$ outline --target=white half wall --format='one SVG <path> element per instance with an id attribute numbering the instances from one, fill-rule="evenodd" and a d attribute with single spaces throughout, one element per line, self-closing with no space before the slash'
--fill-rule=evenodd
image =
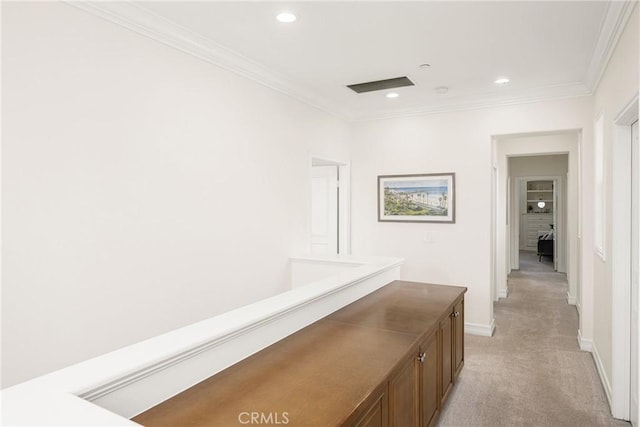
<path id="1" fill-rule="evenodd" d="M 348 124 L 287 96 L 64 3 L 54 2 L 10 2 L 2 4 L 2 150 L 2 247 L 2 383 L 5 387 L 259 300 L 290 289 L 289 255 L 305 252 L 308 245 L 309 192 L 308 167 L 310 154 L 347 161 Z"/>
<path id="2" fill-rule="evenodd" d="M 352 260 L 325 257 L 314 260 L 323 264 L 333 262 L 342 263 L 349 262 L 360 266 L 257 302 L 88 360 L 3 390 L 1 425 L 118 426 L 138 425 L 129 419 L 314 322 L 399 278 L 402 259 L 375 258 Z M 306 257 L 306 263 L 312 263 L 314 259 Z"/>

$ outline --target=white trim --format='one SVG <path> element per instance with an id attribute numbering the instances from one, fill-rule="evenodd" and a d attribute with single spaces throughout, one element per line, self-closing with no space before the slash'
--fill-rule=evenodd
<path id="1" fill-rule="evenodd" d="M 627 22 L 631 15 L 636 2 L 632 1 L 612 1 L 608 3 L 606 15 L 603 20 L 601 30 L 584 80 L 586 84 L 592 92 L 595 92 L 598 86 L 619 39 L 623 32 Z"/>
<path id="2" fill-rule="evenodd" d="M 591 339 L 587 339 L 582 336 L 582 333 L 580 329 L 578 331 L 577 339 L 579 346 L 580 350 L 587 351 L 591 352 L 593 348 L 593 342 Z"/>
<path id="3" fill-rule="evenodd" d="M 492 319 L 490 324 L 481 324 L 465 322 L 464 326 L 464 330 L 465 334 L 480 336 L 490 337 L 494 335 L 495 329 L 495 319 Z"/>
<path id="4" fill-rule="evenodd" d="M 567 292 L 567 303 L 570 305 L 575 305 L 577 304 L 577 300 L 576 297 L 571 295 L 570 292 Z"/>
<path id="5" fill-rule="evenodd" d="M 634 123 L 638 119 L 639 115 L 639 104 L 640 96 L 637 92 L 633 97 L 618 114 L 614 119 L 614 123 L 619 126 L 629 126 Z"/>
<path id="6" fill-rule="evenodd" d="M 491 219 L 490 228 L 491 232 L 490 241 L 490 267 L 491 287 L 491 291 L 490 293 L 492 301 L 499 301 L 497 272 L 498 270 L 496 248 L 496 234 L 497 202 L 498 186 L 497 173 L 498 171 L 496 163 L 492 161 L 491 172 Z M 496 142 L 492 140 L 492 157 L 495 157 L 495 146 Z M 491 316 L 493 316 L 493 304 L 491 304 Z"/>
<path id="7" fill-rule="evenodd" d="M 505 286 L 505 288 L 498 291 L 498 297 L 501 298 L 507 298 L 508 296 L 509 291 L 508 286 Z"/>
<path id="8" fill-rule="evenodd" d="M 610 258 L 611 264 L 612 302 L 612 374 L 611 411 L 616 418 L 630 419 L 631 335 L 631 181 L 631 125 L 638 117 L 638 93 L 629 101 L 614 120 L 614 136 L 612 154 L 612 211 L 611 250 Z"/>
<path id="9" fill-rule="evenodd" d="M 612 389 L 609 380 L 607 376 L 601 359 L 596 347 L 595 342 L 592 346 L 591 352 L 602 384 L 610 407 L 611 409 L 612 401 Z"/>
<path id="10" fill-rule="evenodd" d="M 557 100 L 588 96 L 593 94 L 583 82 L 572 82 L 567 84 L 539 87 L 523 90 L 518 93 L 512 93 L 508 96 L 486 95 L 452 97 L 445 99 L 439 99 L 437 104 L 429 105 L 418 108 L 406 109 L 361 115 L 354 114 L 351 118 L 352 121 L 366 121 L 418 116 L 448 112 L 475 110 L 539 102 L 547 100 Z"/>
<path id="11" fill-rule="evenodd" d="M 602 262 L 606 262 L 606 246 L 607 235 L 606 231 L 607 211 L 607 196 L 605 191 L 607 184 L 607 167 L 605 155 L 604 126 L 605 117 L 603 113 L 599 113 L 594 123 L 594 151 L 594 170 L 593 206 L 594 210 L 594 252 L 601 258 Z"/>
<path id="12" fill-rule="evenodd" d="M 579 319 L 582 315 L 581 308 L 581 303 L 579 298 L 576 298 L 576 302 L 575 306 L 578 313 Z"/>
<path id="13" fill-rule="evenodd" d="M 291 83 L 291 79 L 231 50 L 220 45 L 145 8 L 140 2 L 82 1 L 66 1 L 66 3 L 147 37 L 258 83 L 287 95 L 302 102 L 343 119 L 350 115 L 338 105 L 328 103 L 318 94 L 302 88 Z"/>
<path id="14" fill-rule="evenodd" d="M 577 187 L 577 210 L 576 214 L 577 224 L 577 233 L 578 247 L 580 247 L 582 238 L 582 189 L 583 184 L 582 181 L 582 155 L 583 135 L 581 130 L 578 134 L 577 155 L 577 171 L 576 175 Z M 571 156 L 570 159 L 571 162 Z"/>
<path id="15" fill-rule="evenodd" d="M 240 327 L 233 328 L 218 336 L 158 361 L 150 365 L 89 390 L 82 392 L 78 396 L 86 400 L 93 401 L 100 399 L 122 388 L 144 379 L 149 376 L 158 374 L 162 371 L 215 348 L 239 339 L 243 336 L 258 330 L 263 334 L 269 323 L 280 321 L 280 317 L 286 317 L 299 310 L 308 309 L 309 305 L 343 291 L 348 288 L 355 286 L 383 273 L 395 269 L 404 262 L 400 261 L 389 265 L 376 272 L 366 275 L 359 279 L 335 288 L 319 296 L 273 312 L 257 320 L 248 322 Z M 309 256 L 307 259 L 322 263 L 347 263 L 365 265 L 354 261 L 342 260 L 317 259 Z M 257 311 L 262 311 L 257 307 L 266 307 L 268 300 L 276 300 L 271 298 L 246 307 L 256 307 Z M 236 311 L 248 312 L 254 310 L 248 310 L 244 307 L 227 314 L 232 314 Z M 227 317 L 224 313 L 220 318 Z"/>
<path id="16" fill-rule="evenodd" d="M 514 176 L 517 183 L 514 187 L 513 198 L 509 197 L 511 202 L 509 204 L 512 210 L 510 234 L 512 243 L 510 256 L 512 260 L 518 259 L 518 269 L 519 267 L 520 235 L 521 221 L 520 196 L 525 182 L 535 180 L 546 180 L 553 181 L 554 191 L 553 196 L 555 199 L 552 215 L 555 221 L 555 244 L 554 267 L 557 272 L 564 273 L 568 273 L 568 258 L 569 238 L 568 225 L 565 220 L 567 217 L 566 211 L 568 207 L 568 193 L 567 182 L 564 176 L 560 175 L 529 175 L 527 176 Z M 567 155 L 567 171 L 569 167 L 569 158 L 570 152 L 564 153 L 555 153 L 550 155 Z M 518 157 L 528 157 L 525 155 L 508 155 L 507 159 Z"/>
<path id="17" fill-rule="evenodd" d="M 343 119 L 353 121 L 361 121 L 424 115 L 446 112 L 470 110 L 537 102 L 545 100 L 570 98 L 592 95 L 629 17 L 633 8 L 626 2 L 612 2 L 608 9 L 588 72 L 585 77 L 586 83 L 579 81 L 562 84 L 527 89 L 512 93 L 508 96 L 498 95 L 451 97 L 420 108 L 396 110 L 383 113 L 360 114 L 357 110 L 348 110 L 337 104 L 326 99 L 322 94 L 308 90 L 297 84 L 292 83 L 290 78 L 218 44 L 147 9 L 140 2 L 101 2 L 67 1 L 70 5 L 179 50 L 290 96 L 295 99 Z"/>
<path id="18" fill-rule="evenodd" d="M 339 211 L 338 236 L 339 234 L 339 253 L 342 255 L 350 255 L 352 246 L 351 237 L 351 174 L 350 161 L 337 160 L 323 156 L 309 153 L 309 188 L 308 211 L 307 234 L 309 238 L 307 245 L 307 251 L 311 254 L 311 218 L 312 206 L 311 181 L 312 169 L 314 166 L 314 160 L 320 160 L 325 166 L 334 165 L 338 167 Z"/>
<path id="19" fill-rule="evenodd" d="M 497 299 L 502 289 L 507 287 L 507 266 L 511 258 L 511 229 L 508 224 L 507 212 L 508 196 L 505 176 L 508 170 L 508 157 L 516 156 L 568 154 L 569 161 L 568 168 L 570 174 L 574 175 L 579 162 L 576 158 L 577 144 L 578 140 L 546 144 L 542 147 L 533 143 L 523 143 L 513 147 L 508 142 L 513 139 L 518 139 L 526 137 L 541 137 L 555 135 L 570 135 L 578 138 L 581 131 L 577 129 L 562 129 L 554 131 L 536 132 L 512 134 L 492 135 L 492 159 L 498 166 L 496 187 L 495 191 L 497 207 L 492 212 L 491 224 L 492 228 L 492 235 L 496 243 L 492 247 L 495 259 L 494 294 Z M 579 276 L 576 272 L 579 267 L 578 251 L 572 251 L 573 246 L 579 243 L 573 229 L 568 225 L 566 215 L 564 219 L 566 234 L 565 265 L 570 290 L 577 290 L 577 280 Z M 574 197 L 576 189 L 575 184 L 566 188 L 566 203 L 575 203 Z M 565 204 L 565 212 L 570 213 L 578 208 L 573 204 Z M 576 179 L 574 183 L 579 183 L 580 179 Z"/>
<path id="20" fill-rule="evenodd" d="M 306 301 L 302 301 L 259 320 L 247 322 L 241 327 L 170 357 L 161 359 L 158 363 L 127 374 L 112 381 L 81 393 L 79 397 L 124 416 L 131 417 L 163 401 L 181 391 L 238 362 L 321 318 L 399 278 L 399 261 Z M 316 287 L 315 283 L 289 291 L 303 290 L 308 287 Z M 262 306 L 270 305 L 266 299 L 256 304 Z M 254 311 L 248 306 L 241 309 L 246 313 Z M 247 318 L 248 314 L 241 317 Z M 139 394 L 144 390 L 144 395 Z"/>

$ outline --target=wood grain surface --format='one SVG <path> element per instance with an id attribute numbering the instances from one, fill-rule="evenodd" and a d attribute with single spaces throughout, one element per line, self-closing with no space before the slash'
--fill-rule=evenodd
<path id="1" fill-rule="evenodd" d="M 378 401 L 383 394 L 383 386 L 398 365 L 410 352 L 416 352 L 421 341 L 435 328 L 442 317 L 463 294 L 466 288 L 431 285 L 408 282 L 396 281 L 351 304 L 135 417 L 134 421 L 145 426 L 223 426 L 250 425 L 331 426 L 349 424 L 362 412 Z"/>

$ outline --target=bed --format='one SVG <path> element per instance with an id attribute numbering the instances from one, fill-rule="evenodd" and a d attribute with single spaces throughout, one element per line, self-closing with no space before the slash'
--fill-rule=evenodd
<path id="1" fill-rule="evenodd" d="M 537 248 L 537 254 L 539 258 L 539 262 L 541 262 L 543 256 L 552 258 L 553 260 L 554 254 L 554 233 L 552 229 L 551 231 L 544 234 L 538 237 Z"/>

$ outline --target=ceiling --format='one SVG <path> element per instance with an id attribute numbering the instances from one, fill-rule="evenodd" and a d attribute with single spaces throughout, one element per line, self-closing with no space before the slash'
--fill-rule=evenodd
<path id="1" fill-rule="evenodd" d="M 139 3 L 91 6 L 110 19 L 288 94 L 346 119 L 357 120 L 442 111 L 591 94 L 613 47 L 625 13 L 630 13 L 628 3 L 595 1 L 494 1 L 446 2 L 427 1 L 347 2 L 169 2 L 137 2 Z M 346 85 L 407 75 L 416 85 L 393 90 L 401 96 L 393 99 L 384 96 L 388 91 L 355 94 Z M 283 24 L 274 18 L 282 10 L 294 12 L 298 18 L 295 23 Z M 510 83 L 500 86 L 493 82 L 500 77 L 510 77 Z M 433 88 L 448 87 L 448 93 L 438 95 Z"/>

